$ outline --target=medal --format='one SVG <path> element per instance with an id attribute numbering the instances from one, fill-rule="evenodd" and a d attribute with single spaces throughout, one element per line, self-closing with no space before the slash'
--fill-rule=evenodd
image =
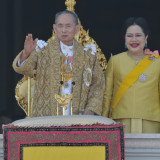
<path id="1" fill-rule="evenodd" d="M 136 60 L 136 61 L 135 65 L 136 67 L 139 62 L 139 60 Z"/>
<path id="2" fill-rule="evenodd" d="M 151 60 L 155 61 L 155 58 L 153 57 L 148 57 L 149 60 Z"/>
<path id="3" fill-rule="evenodd" d="M 64 83 L 64 88 L 68 88 L 69 87 L 69 83 L 67 82 Z"/>
<path id="4" fill-rule="evenodd" d="M 72 70 L 71 60 L 69 58 L 68 56 L 67 63 L 68 64 L 66 70 L 67 72 L 71 72 Z"/>
<path id="5" fill-rule="evenodd" d="M 92 70 L 89 68 L 88 68 L 84 71 L 83 76 L 83 78 L 86 85 L 87 86 L 89 87 L 91 83 L 92 79 Z"/>
<path id="6" fill-rule="evenodd" d="M 72 71 L 71 64 L 69 63 L 66 69 L 67 72 L 71 72 Z"/>
<path id="7" fill-rule="evenodd" d="M 153 57 L 148 57 L 149 60 L 153 60 Z"/>
<path id="8" fill-rule="evenodd" d="M 139 75 L 139 79 L 141 82 L 145 82 L 147 79 L 147 75 L 143 73 Z"/>

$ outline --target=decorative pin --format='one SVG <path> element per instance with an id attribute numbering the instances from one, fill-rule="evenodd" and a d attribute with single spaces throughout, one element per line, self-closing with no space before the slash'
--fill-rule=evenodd
<path id="1" fill-rule="evenodd" d="M 155 58 L 151 56 L 147 58 L 150 60 L 156 61 L 155 60 Z"/>
<path id="2" fill-rule="evenodd" d="M 141 82 L 145 82 L 147 79 L 147 75 L 143 73 L 139 75 L 139 79 Z"/>
<path id="3" fill-rule="evenodd" d="M 72 71 L 71 64 L 72 63 L 69 63 L 66 69 L 67 72 L 71 72 Z"/>
<path id="4" fill-rule="evenodd" d="M 91 83 L 92 79 L 92 70 L 89 68 L 88 68 L 84 71 L 83 76 L 83 78 L 86 85 L 87 86 L 89 87 Z"/>
<path id="5" fill-rule="evenodd" d="M 148 57 L 149 60 L 153 60 L 153 57 Z"/>
<path id="6" fill-rule="evenodd" d="M 65 110 L 67 110 L 67 106 L 66 106 L 68 103 L 72 98 L 72 93 L 71 95 L 67 94 L 66 93 L 66 97 L 65 95 L 61 95 L 55 94 L 55 98 L 57 101 L 57 115 L 59 115 L 58 110 L 58 106 L 59 106 L 63 108 L 63 117 L 65 114 Z M 71 108 L 71 114 L 72 112 L 72 106 Z"/>
<path id="7" fill-rule="evenodd" d="M 139 62 L 139 60 L 136 60 L 135 65 L 136 67 Z"/>

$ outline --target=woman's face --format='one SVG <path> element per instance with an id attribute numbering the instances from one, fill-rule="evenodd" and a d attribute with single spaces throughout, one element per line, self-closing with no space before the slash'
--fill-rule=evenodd
<path id="1" fill-rule="evenodd" d="M 143 51 L 145 44 L 147 41 L 148 36 L 145 36 L 145 35 L 142 29 L 139 25 L 132 25 L 128 27 L 126 31 L 125 39 L 125 43 L 127 46 L 129 52 L 133 54 L 143 53 Z"/>

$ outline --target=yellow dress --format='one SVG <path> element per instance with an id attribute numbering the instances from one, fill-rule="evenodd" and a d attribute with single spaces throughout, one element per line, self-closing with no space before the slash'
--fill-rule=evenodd
<path id="1" fill-rule="evenodd" d="M 137 80 L 125 93 L 122 97 L 115 109 L 112 112 L 112 116 L 114 120 L 124 122 L 129 125 L 126 125 L 126 131 L 129 132 L 140 132 L 138 133 L 145 132 L 160 132 L 160 101 L 159 103 L 160 97 L 160 62 L 160 58 L 158 58 L 143 72 L 147 77 L 146 81 L 143 82 L 138 79 Z M 133 69 L 136 65 L 136 61 L 128 56 L 127 52 L 124 52 L 117 55 L 111 57 L 108 64 L 106 72 L 106 89 L 104 94 L 103 109 L 102 115 L 108 117 L 113 98 L 122 81 Z M 151 121 L 156 124 L 155 131 L 153 128 L 150 130 L 146 130 L 143 124 L 145 120 L 145 122 Z M 135 126 L 140 129 L 137 130 L 135 127 L 132 126 Z M 147 127 L 148 129 L 148 124 Z"/>

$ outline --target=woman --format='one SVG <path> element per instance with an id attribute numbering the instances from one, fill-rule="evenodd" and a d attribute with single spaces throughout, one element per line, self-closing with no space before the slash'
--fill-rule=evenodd
<path id="1" fill-rule="evenodd" d="M 125 39 L 125 46 L 128 50 L 127 51 L 111 57 L 108 64 L 106 72 L 106 88 L 104 96 L 103 111 L 102 115 L 104 116 L 113 118 L 116 121 L 121 122 L 125 124 L 125 133 L 160 133 L 160 96 L 160 60 L 159 56 L 158 51 L 151 52 L 149 49 L 145 49 L 147 45 L 147 41 L 149 33 L 148 23 L 141 17 L 137 18 L 132 17 L 126 20 L 124 24 L 122 32 Z"/>

